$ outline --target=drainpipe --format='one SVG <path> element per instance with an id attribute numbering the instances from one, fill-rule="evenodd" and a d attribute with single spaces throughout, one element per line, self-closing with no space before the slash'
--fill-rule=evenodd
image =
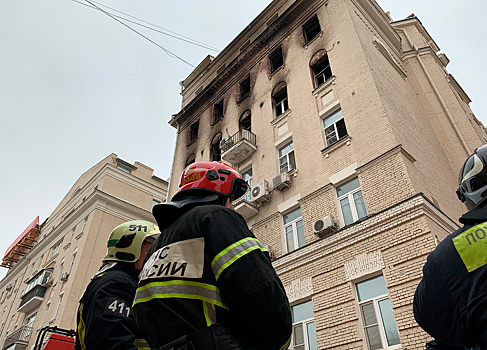
<path id="1" fill-rule="evenodd" d="M 457 125 L 452 116 L 445 102 L 439 92 L 432 78 L 422 60 L 419 54 L 419 51 L 415 44 L 413 43 L 406 30 L 402 28 L 396 30 L 399 30 L 403 32 L 411 48 L 415 51 L 417 59 L 431 86 L 450 122 L 457 136 L 460 140 L 468 156 L 472 153 L 470 149 L 457 126 Z"/>
<path id="2" fill-rule="evenodd" d="M 166 201 L 167 203 L 170 199 L 169 198 L 169 192 L 173 176 L 173 171 L 175 160 L 175 154 L 177 146 L 177 138 L 179 134 L 180 126 L 179 122 L 177 120 L 173 121 L 176 123 L 177 129 L 177 133 L 174 147 L 173 158 L 172 162 L 171 171 L 168 183 L 168 190 L 166 196 Z"/>

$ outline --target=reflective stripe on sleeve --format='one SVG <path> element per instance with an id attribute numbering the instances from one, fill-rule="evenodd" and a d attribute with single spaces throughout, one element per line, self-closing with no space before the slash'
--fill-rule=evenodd
<path id="1" fill-rule="evenodd" d="M 231 245 L 216 255 L 211 264 L 212 269 L 217 280 L 223 271 L 238 259 L 244 256 L 254 250 L 259 249 L 263 251 L 269 251 L 256 239 L 251 237 L 247 237 Z"/>
<path id="2" fill-rule="evenodd" d="M 151 349 L 149 345 L 145 340 L 146 339 L 135 339 L 134 344 L 137 348 L 139 350 L 149 350 Z"/>
<path id="3" fill-rule="evenodd" d="M 215 306 L 212 304 L 205 302 L 203 302 L 203 306 L 206 323 L 208 327 L 216 323 L 216 315 Z"/>
<path id="4" fill-rule="evenodd" d="M 198 282 L 182 280 L 170 280 L 172 281 L 155 282 L 142 286 L 138 288 L 135 297 L 134 306 L 139 303 L 146 302 L 153 299 L 174 298 L 192 299 L 199 300 L 228 309 L 228 307 L 224 305 L 221 299 L 220 293 L 218 288 L 212 285 Z"/>
<path id="5" fill-rule="evenodd" d="M 79 318 L 80 320 L 77 328 L 77 332 L 79 337 L 79 341 L 81 346 L 81 349 L 84 350 L 86 349 L 85 340 L 85 326 L 83 318 L 83 308 L 84 304 L 82 303 L 80 304 L 79 313 Z"/>
<path id="6" fill-rule="evenodd" d="M 291 337 L 293 336 L 290 336 L 288 340 L 280 349 L 281 350 L 285 350 L 289 348 L 291 341 Z"/>

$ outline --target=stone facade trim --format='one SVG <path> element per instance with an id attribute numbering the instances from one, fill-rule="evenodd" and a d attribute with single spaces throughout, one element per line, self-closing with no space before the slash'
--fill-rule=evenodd
<path id="1" fill-rule="evenodd" d="M 284 287 L 290 303 L 292 303 L 298 300 L 303 299 L 309 297 L 313 294 L 313 288 L 312 281 L 311 277 L 303 280 L 297 279 L 299 280 L 293 280 L 291 284 Z"/>
<path id="2" fill-rule="evenodd" d="M 344 264 L 346 280 L 349 281 L 355 280 L 363 276 L 382 270 L 385 266 L 382 255 L 381 250 L 369 253 L 365 253 L 358 256 L 353 260 L 348 262 Z"/>

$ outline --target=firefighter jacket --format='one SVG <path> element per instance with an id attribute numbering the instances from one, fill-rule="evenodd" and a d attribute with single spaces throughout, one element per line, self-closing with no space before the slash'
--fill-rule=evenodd
<path id="1" fill-rule="evenodd" d="M 98 272 L 88 285 L 80 301 L 77 316 L 77 330 L 75 350 L 126 350 L 149 349 L 144 340 L 139 337 L 131 308 L 137 285 L 139 271 L 133 268 L 133 264 L 121 263 L 115 263 L 107 266 Z"/>
<path id="2" fill-rule="evenodd" d="M 259 242 L 248 228 L 246 222 L 238 213 L 223 206 L 210 204 L 197 206 L 187 210 L 165 228 L 155 214 L 162 232 L 147 254 L 133 306 L 135 317 L 142 334 L 152 348 L 158 348 L 176 339 L 217 323 L 225 326 L 237 340 L 249 348 L 269 350 L 287 348 L 290 341 L 292 323 L 289 303 L 283 286 L 271 264 L 268 250 Z"/>
<path id="3" fill-rule="evenodd" d="M 470 347 L 477 345 L 487 348 L 487 207 L 476 209 L 463 215 L 459 221 L 465 225 L 444 239 L 428 257 L 423 270 L 423 278 L 415 292 L 413 307 L 416 320 L 423 329 L 438 340 L 452 345 Z"/>

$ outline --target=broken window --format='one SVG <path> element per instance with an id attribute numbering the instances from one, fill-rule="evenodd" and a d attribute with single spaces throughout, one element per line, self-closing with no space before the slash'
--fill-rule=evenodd
<path id="1" fill-rule="evenodd" d="M 308 43 L 313 39 L 320 33 L 321 33 L 321 29 L 319 21 L 317 15 L 315 15 L 307 21 L 303 26 L 303 31 L 305 39 L 305 42 Z"/>
<path id="2" fill-rule="evenodd" d="M 269 56 L 271 72 L 271 74 L 273 73 L 283 65 L 283 58 L 281 46 L 280 45 L 277 49 L 272 52 Z"/>
<path id="3" fill-rule="evenodd" d="M 247 77 L 247 78 L 240 83 L 240 95 L 239 93 L 240 100 L 241 100 L 247 96 L 250 92 L 250 76 Z"/>
<path id="4" fill-rule="evenodd" d="M 332 77 L 332 73 L 329 61 L 328 56 L 324 50 L 322 50 L 315 55 L 311 62 L 311 66 L 315 87 L 316 88 L 323 84 L 327 80 Z"/>

